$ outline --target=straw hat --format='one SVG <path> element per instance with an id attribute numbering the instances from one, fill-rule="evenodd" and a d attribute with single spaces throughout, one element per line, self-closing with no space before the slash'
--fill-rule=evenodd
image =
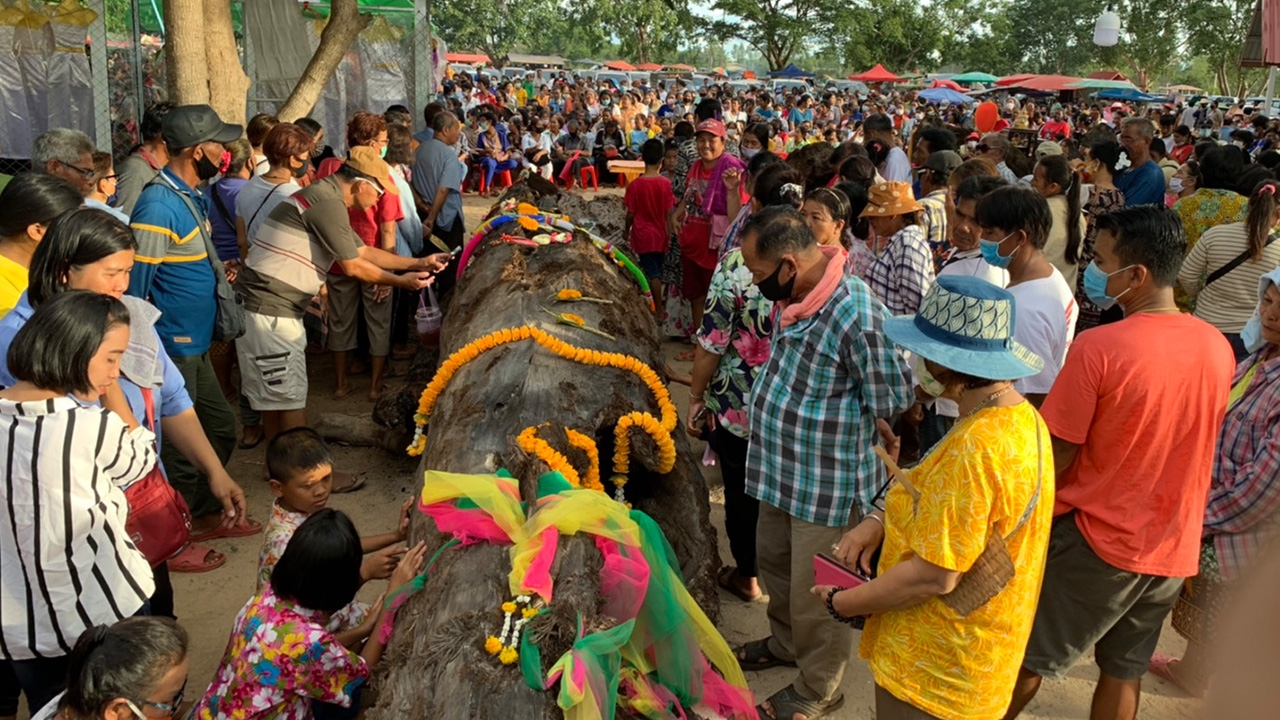
<path id="1" fill-rule="evenodd" d="M 1037 374 L 1043 369 L 1044 361 L 1014 339 L 1016 314 L 1012 293 L 980 279 L 963 276 L 940 276 L 926 294 L 917 315 L 891 318 L 885 322 L 884 333 L 897 345 L 949 369 L 975 376 L 1000 380 L 1014 380 Z"/>
<path id="2" fill-rule="evenodd" d="M 888 217 L 917 212 L 924 209 L 915 199 L 910 184 L 905 182 L 884 182 L 872 185 L 868 192 L 868 202 L 860 217 Z"/>

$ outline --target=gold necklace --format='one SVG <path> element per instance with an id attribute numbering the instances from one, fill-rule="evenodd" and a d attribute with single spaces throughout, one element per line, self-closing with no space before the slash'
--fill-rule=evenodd
<path id="1" fill-rule="evenodd" d="M 1009 392 L 1013 390 L 1013 385 L 1011 383 L 1000 390 L 993 393 L 972 409 L 965 415 L 966 418 L 970 417 L 980 410 L 988 406 L 988 405 Z"/>

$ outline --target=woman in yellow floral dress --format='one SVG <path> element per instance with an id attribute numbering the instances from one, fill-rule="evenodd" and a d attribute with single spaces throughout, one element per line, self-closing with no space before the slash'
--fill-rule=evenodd
<path id="1" fill-rule="evenodd" d="M 900 474 L 885 496 L 884 506 L 846 534 L 832 551 L 836 559 L 869 574 L 873 550 L 881 548 L 877 579 L 846 589 L 821 585 L 813 589 L 838 621 L 867 615 L 860 650 L 875 677 L 877 719 L 997 720 L 1004 716 L 1030 633 L 1041 585 L 1054 503 L 1054 471 L 1050 435 L 1036 409 L 1014 390 L 1011 381 L 1038 373 L 1044 362 L 1011 338 L 1015 320 L 1012 294 L 975 277 L 944 276 L 929 290 L 917 316 L 889 319 L 884 331 L 898 346 L 915 354 L 916 374 L 926 391 L 955 399 L 962 415 L 954 427 L 917 466 Z M 1012 571 L 995 580 L 986 560 L 1003 545 L 1012 561 Z M 896 454 L 897 440 L 882 421 L 881 432 L 891 455 Z M 987 552 L 980 571 L 974 564 Z"/>

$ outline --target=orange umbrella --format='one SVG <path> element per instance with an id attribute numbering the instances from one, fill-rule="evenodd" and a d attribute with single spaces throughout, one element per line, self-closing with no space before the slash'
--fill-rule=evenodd
<path id="1" fill-rule="evenodd" d="M 961 92 L 965 92 L 965 89 L 957 83 L 948 79 L 934 79 L 929 86 L 929 88 L 946 88 Z"/>

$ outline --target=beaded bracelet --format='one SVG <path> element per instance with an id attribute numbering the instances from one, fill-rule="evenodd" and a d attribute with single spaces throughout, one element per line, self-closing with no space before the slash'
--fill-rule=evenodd
<path id="1" fill-rule="evenodd" d="M 833 602 L 834 595 L 846 589 L 841 587 L 833 587 L 828 593 L 825 601 L 828 612 L 836 621 L 849 625 L 855 629 L 860 630 L 864 629 L 866 617 L 862 616 L 844 616 L 835 610 Z"/>

